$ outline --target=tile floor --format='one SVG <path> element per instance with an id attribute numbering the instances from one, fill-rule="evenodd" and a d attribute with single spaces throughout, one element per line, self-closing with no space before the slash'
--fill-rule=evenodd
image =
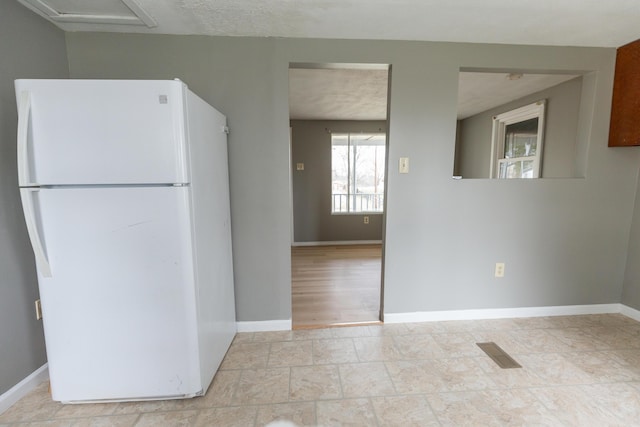
<path id="1" fill-rule="evenodd" d="M 516 319 L 393 324 L 374 326 L 238 334 L 206 396 L 189 400 L 83 405 L 62 405 L 51 401 L 44 383 L 0 416 L 0 426 L 262 426 L 276 419 L 290 420 L 299 426 L 433 426 L 464 425 L 625 426 L 640 425 L 640 323 L 618 314 Z M 502 370 L 474 344 L 494 340 L 524 368 Z"/>

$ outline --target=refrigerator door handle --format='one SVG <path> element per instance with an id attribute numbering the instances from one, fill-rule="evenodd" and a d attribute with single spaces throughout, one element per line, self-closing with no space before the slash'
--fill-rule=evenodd
<path id="1" fill-rule="evenodd" d="M 45 252 L 41 236 L 37 225 L 35 208 L 32 196 L 40 190 L 36 188 L 21 188 L 20 190 L 23 209 L 25 219 L 28 233 L 33 249 L 37 266 L 43 277 L 52 277 L 49 261 Z"/>
<path id="2" fill-rule="evenodd" d="M 28 147 L 28 140 L 29 124 L 31 112 L 31 99 L 29 91 L 22 91 L 19 98 L 18 115 L 17 142 L 17 161 L 19 184 L 21 186 L 26 186 L 33 185 L 30 183 L 29 170 Z"/>

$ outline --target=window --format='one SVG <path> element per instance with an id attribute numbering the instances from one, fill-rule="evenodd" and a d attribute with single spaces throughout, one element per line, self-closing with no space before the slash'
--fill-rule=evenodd
<path id="1" fill-rule="evenodd" d="M 332 151 L 332 213 L 382 212 L 384 192 L 386 135 L 379 133 L 334 133 L 331 135 Z"/>
<path id="2" fill-rule="evenodd" d="M 500 179 L 519 178 L 539 178 L 541 174 L 541 166 L 543 139 L 545 100 L 531 104 L 493 117 L 491 177 Z"/>

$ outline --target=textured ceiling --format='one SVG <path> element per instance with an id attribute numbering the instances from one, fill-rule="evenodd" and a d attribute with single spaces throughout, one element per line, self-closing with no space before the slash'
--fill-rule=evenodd
<path id="1" fill-rule="evenodd" d="M 124 2 L 132 9 L 139 7 L 148 14 L 156 25 L 131 25 L 78 23 L 57 21 L 56 25 L 68 31 L 100 31 L 239 36 L 395 40 L 416 40 L 487 43 L 617 47 L 640 38 L 640 0 L 634 0 L 330 0 L 94 0 L 90 1 L 70 0 L 17 0 L 23 3 L 50 3 L 52 8 L 73 4 L 82 4 L 83 14 L 93 3 L 98 14 L 102 3 Z M 68 13 L 74 10 L 58 10 Z"/>
<path id="2" fill-rule="evenodd" d="M 291 119 L 322 120 L 385 120 L 387 112 L 387 70 L 328 69 L 297 69 L 291 68 L 289 72 L 289 102 Z"/>
<path id="3" fill-rule="evenodd" d="M 17 0 L 23 4 L 53 22 L 65 31 L 133 32 L 157 34 L 186 34 L 240 36 L 390 40 L 416 40 L 485 43 L 617 47 L 640 38 L 640 0 L 318 0 Z M 290 113 L 292 118 L 319 119 L 384 119 L 386 115 L 386 70 L 323 70 L 302 69 L 290 71 Z M 538 76 L 526 75 L 522 80 L 506 82 L 504 75 L 479 74 L 475 75 L 465 73 L 460 80 L 459 103 L 461 117 L 493 107 L 560 82 L 565 76 Z M 506 90 L 507 84 L 517 91 Z"/>

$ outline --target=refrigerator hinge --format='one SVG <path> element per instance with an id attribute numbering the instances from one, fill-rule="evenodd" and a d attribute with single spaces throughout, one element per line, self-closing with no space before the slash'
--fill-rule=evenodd
<path id="1" fill-rule="evenodd" d="M 41 320 L 42 318 L 42 311 L 41 300 L 39 299 L 35 301 L 36 320 Z"/>
<path id="2" fill-rule="evenodd" d="M 222 129 L 223 132 L 228 135 L 230 132 L 229 127 L 227 126 L 223 126 Z"/>

